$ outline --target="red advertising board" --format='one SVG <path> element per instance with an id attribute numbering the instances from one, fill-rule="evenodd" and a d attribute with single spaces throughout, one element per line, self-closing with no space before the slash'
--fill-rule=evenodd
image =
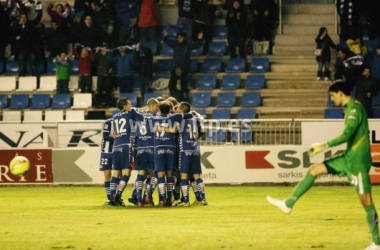
<path id="1" fill-rule="evenodd" d="M 26 183 L 30 184 L 43 183 L 53 183 L 52 172 L 52 150 L 48 149 L 40 149 L 42 150 L 34 149 L 15 149 L 13 150 L 0 150 L 0 184 L 19 184 Z M 20 178 L 12 175 L 9 170 L 9 163 L 16 155 L 23 156 L 30 160 L 30 168 L 29 172 L 25 178 Z"/>

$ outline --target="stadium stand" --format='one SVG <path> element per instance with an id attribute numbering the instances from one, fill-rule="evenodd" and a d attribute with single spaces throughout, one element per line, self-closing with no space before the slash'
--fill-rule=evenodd
<path id="1" fill-rule="evenodd" d="M 71 106 L 71 98 L 70 94 L 54 94 L 53 97 L 52 104 L 52 108 L 55 109 L 63 109 L 70 108 Z"/>
<path id="2" fill-rule="evenodd" d="M 32 98 L 31 109 L 45 109 L 50 107 L 50 95 L 48 94 L 33 94 Z"/>
<path id="3" fill-rule="evenodd" d="M 155 65 L 154 63 L 154 71 L 157 73 L 170 73 L 171 70 L 173 66 L 173 60 L 171 59 L 158 59 L 156 63 Z"/>
<path id="4" fill-rule="evenodd" d="M 7 110 L 3 111 L 3 117 L 2 121 L 7 122 L 21 122 L 21 111 L 10 111 Z"/>
<path id="5" fill-rule="evenodd" d="M 69 121 L 79 121 L 84 120 L 85 114 L 84 115 L 84 110 L 67 110 L 66 113 L 66 119 L 64 120 Z"/>
<path id="6" fill-rule="evenodd" d="M 256 107 L 261 105 L 261 100 L 260 93 L 256 92 L 252 92 L 248 93 L 243 93 L 242 97 L 241 106 L 244 107 Z"/>
<path id="7" fill-rule="evenodd" d="M 29 92 L 33 91 L 37 89 L 37 78 L 34 76 L 26 76 L 22 77 L 19 77 L 18 87 L 16 91 L 20 91 Z"/>
<path id="8" fill-rule="evenodd" d="M 153 55 L 157 55 L 157 43 L 155 42 L 144 42 L 140 44 L 139 51 L 141 55 L 143 49 L 145 48 L 149 48 L 152 52 Z"/>
<path id="9" fill-rule="evenodd" d="M 173 56 L 174 53 L 173 48 L 172 48 L 168 45 L 165 43 L 163 43 L 161 51 L 161 55 L 164 56 Z"/>
<path id="10" fill-rule="evenodd" d="M 214 25 L 213 28 L 213 38 L 222 39 L 227 39 L 228 31 L 227 26 L 225 25 Z"/>
<path id="11" fill-rule="evenodd" d="M 231 111 L 226 109 L 222 110 L 220 110 L 214 109 L 212 112 L 212 119 L 230 119 L 231 117 Z"/>
<path id="12" fill-rule="evenodd" d="M 0 92 L 11 92 L 15 90 L 16 88 L 16 77 L 12 76 L 3 76 L 5 77 L 1 77 Z"/>
<path id="13" fill-rule="evenodd" d="M 0 109 L 4 109 L 8 107 L 8 98 L 7 94 L 0 94 Z"/>
<path id="14" fill-rule="evenodd" d="M 75 93 L 73 99 L 73 104 L 72 108 L 88 108 L 92 106 L 92 94 L 90 93 Z"/>
<path id="15" fill-rule="evenodd" d="M 343 109 L 325 109 L 324 114 L 324 118 L 327 119 L 342 119 L 344 118 L 344 114 Z"/>
<path id="16" fill-rule="evenodd" d="M 253 58 L 251 61 L 251 66 L 250 71 L 254 73 L 264 73 L 269 71 L 269 59 L 267 58 Z"/>
<path id="17" fill-rule="evenodd" d="M 24 110 L 23 121 L 24 122 L 41 122 L 42 120 L 42 112 L 41 110 L 37 110 L 29 111 L 31 110 L 26 110 L 25 112 Z"/>
<path id="18" fill-rule="evenodd" d="M 215 89 L 216 87 L 216 81 L 217 83 L 216 75 L 201 75 L 199 76 L 198 77 L 198 82 L 197 89 L 204 90 L 208 90 Z"/>
<path id="19" fill-rule="evenodd" d="M 17 61 L 14 61 L 8 60 L 6 64 L 6 70 L 5 74 L 8 75 L 18 75 L 19 73 L 19 66 Z"/>
<path id="20" fill-rule="evenodd" d="M 380 106 L 380 94 L 379 91 L 377 95 L 373 97 L 372 101 L 372 105 L 375 106 Z"/>
<path id="21" fill-rule="evenodd" d="M 205 73 L 214 73 L 221 72 L 222 70 L 222 60 L 219 58 L 205 58 L 203 62 L 202 72 Z"/>
<path id="22" fill-rule="evenodd" d="M 222 78 L 221 89 L 230 90 L 234 90 L 240 88 L 240 75 L 224 75 Z"/>
<path id="23" fill-rule="evenodd" d="M 56 77 L 54 76 L 43 76 L 41 77 L 40 78 L 40 85 L 37 91 L 44 91 L 48 92 L 55 91 L 56 89 L 56 85 L 57 85 L 56 81 Z"/>
<path id="24" fill-rule="evenodd" d="M 215 142 L 226 142 L 227 137 L 227 133 L 226 130 L 220 129 L 210 128 L 206 133 L 206 141 Z"/>
<path id="25" fill-rule="evenodd" d="M 236 101 L 236 96 L 235 92 L 221 92 L 223 93 L 218 93 L 217 102 L 217 107 L 231 107 L 235 105 Z"/>
<path id="26" fill-rule="evenodd" d="M 13 109 L 24 109 L 29 107 L 29 95 L 27 94 L 12 94 L 11 97 L 11 104 L 10 108 Z"/>
<path id="27" fill-rule="evenodd" d="M 255 119 L 256 117 L 256 111 L 253 109 L 239 109 L 237 115 L 237 119 Z"/>
<path id="28" fill-rule="evenodd" d="M 222 56 L 226 54 L 227 48 L 227 43 L 225 42 L 210 42 L 208 46 L 208 52 L 210 56 Z"/>
<path id="29" fill-rule="evenodd" d="M 200 93 L 195 93 L 193 94 L 193 98 L 192 103 L 194 107 L 207 107 L 211 105 L 211 93 L 209 92 L 204 92 Z"/>
<path id="30" fill-rule="evenodd" d="M 376 119 L 380 119 L 380 108 L 374 108 L 373 111 L 373 118 Z"/>
<path id="31" fill-rule="evenodd" d="M 246 80 L 246 84 L 245 88 L 248 89 L 261 89 L 265 88 L 265 76 L 263 75 L 248 75 Z"/>
<path id="32" fill-rule="evenodd" d="M 226 72 L 244 72 L 245 70 L 245 59 L 241 58 L 229 58 L 227 62 L 227 65 Z"/>
<path id="33" fill-rule="evenodd" d="M 134 93 L 120 93 L 119 98 L 129 98 L 130 101 L 133 107 L 136 107 L 138 105 L 137 100 L 137 95 Z"/>
<path id="34" fill-rule="evenodd" d="M 49 122 L 53 122 L 60 121 L 64 120 L 64 114 L 63 110 L 48 110 L 46 111 L 45 112 L 45 121 Z"/>

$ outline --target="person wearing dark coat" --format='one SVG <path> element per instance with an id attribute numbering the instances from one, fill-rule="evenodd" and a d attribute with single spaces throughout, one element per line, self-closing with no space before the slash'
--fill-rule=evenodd
<path id="1" fill-rule="evenodd" d="M 181 32 L 177 34 L 176 40 L 172 40 L 167 37 L 169 31 L 165 30 L 163 33 L 164 37 L 163 40 L 169 47 L 173 48 L 173 66 L 169 82 L 169 88 L 171 96 L 177 97 L 181 101 L 186 100 L 188 91 L 188 85 L 187 87 L 188 78 L 188 74 L 190 67 L 190 55 L 192 50 L 197 49 L 202 46 L 203 33 L 198 33 L 198 41 L 190 41 L 186 39 L 186 33 Z M 178 78 L 181 82 L 181 92 L 178 96 L 178 91 L 176 85 Z"/>
<path id="2" fill-rule="evenodd" d="M 362 103 L 367 112 L 368 119 L 373 117 L 372 101 L 372 97 L 377 95 L 377 90 L 376 86 L 374 82 L 370 77 L 370 69 L 368 68 L 364 68 L 362 75 L 361 75 L 356 83 L 355 88 L 355 99 Z"/>
<path id="3" fill-rule="evenodd" d="M 100 44 L 101 38 L 103 33 L 102 30 L 98 29 L 95 28 L 92 21 L 92 17 L 89 15 L 87 15 L 84 20 L 82 25 L 79 30 L 78 37 L 78 42 L 82 45 L 86 47 L 95 48 Z"/>
<path id="4" fill-rule="evenodd" d="M 318 35 L 315 39 L 317 46 L 316 45 L 317 50 L 321 51 L 321 53 L 316 55 L 316 59 L 318 63 L 318 67 L 317 80 L 322 80 L 322 79 L 326 80 L 326 81 L 330 79 L 330 72 L 329 70 L 331 59 L 330 47 L 336 50 L 336 46 L 328 34 L 327 28 L 323 27 L 321 27 L 319 31 Z M 324 67 L 324 74 L 322 71 Z"/>
<path id="5" fill-rule="evenodd" d="M 246 30 L 247 21 L 247 17 L 244 10 L 241 5 L 239 1 L 235 0 L 233 3 L 233 7 L 228 12 L 226 18 L 226 23 L 228 30 L 228 42 L 230 54 L 231 59 L 237 57 L 236 50 L 238 47 L 239 53 L 239 58 L 246 58 L 245 51 L 245 43 L 247 31 Z"/>
<path id="6" fill-rule="evenodd" d="M 0 34 L 2 34 L 0 37 L 0 61 L 5 61 L 5 49 L 9 43 L 10 42 L 9 38 L 11 37 L 11 21 L 9 16 L 4 10 L 2 6 L 0 4 Z M 3 63 L 4 68 L 0 70 L 1 73 L 5 68 L 5 63 Z"/>
<path id="7" fill-rule="evenodd" d="M 253 16 L 254 34 L 254 39 L 260 41 L 270 41 L 272 37 L 272 32 L 277 13 L 277 6 L 274 0 L 251 0 L 249 7 L 250 12 Z"/>
<path id="8" fill-rule="evenodd" d="M 47 39 L 47 51 L 50 52 L 50 56 L 53 58 L 59 55 L 63 51 L 67 49 L 67 41 L 66 36 L 64 30 L 60 27 L 58 26 L 58 22 L 54 19 L 51 23 L 52 30 L 50 34 L 48 34 Z"/>

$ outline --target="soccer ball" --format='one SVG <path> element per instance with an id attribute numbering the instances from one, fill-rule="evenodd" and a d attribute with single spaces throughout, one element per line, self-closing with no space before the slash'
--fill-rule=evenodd
<path id="1" fill-rule="evenodd" d="M 15 156 L 11 161 L 9 165 L 10 171 L 12 174 L 18 177 L 22 177 L 26 175 L 28 172 L 30 168 L 30 163 L 28 159 L 26 157 L 22 156 Z"/>

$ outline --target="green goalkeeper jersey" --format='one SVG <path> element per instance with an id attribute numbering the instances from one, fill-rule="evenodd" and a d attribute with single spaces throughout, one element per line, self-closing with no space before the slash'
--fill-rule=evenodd
<path id="1" fill-rule="evenodd" d="M 362 165 L 371 165 L 371 157 L 369 135 L 368 125 L 368 121 L 366 111 L 360 102 L 352 99 L 347 103 L 345 114 L 345 127 L 343 133 L 338 137 L 327 142 L 327 145 L 330 147 L 336 146 L 346 142 L 347 144 L 346 155 L 347 159 L 352 163 L 356 163 Z"/>

